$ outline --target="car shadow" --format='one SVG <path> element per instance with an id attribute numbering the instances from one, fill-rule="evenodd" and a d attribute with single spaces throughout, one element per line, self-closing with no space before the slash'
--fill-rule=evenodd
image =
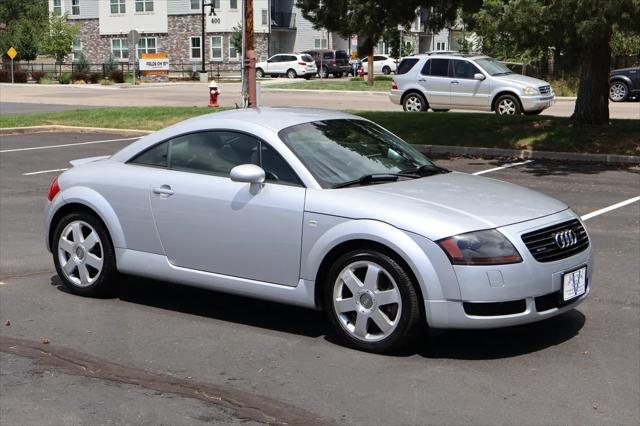
<path id="1" fill-rule="evenodd" d="M 113 297 L 129 303 L 168 310 L 197 316 L 313 338 L 321 337 L 333 344 L 342 344 L 331 332 L 322 312 L 303 308 L 159 281 L 133 277 L 124 277 Z M 502 329 L 454 331 L 425 331 L 416 342 L 407 349 L 390 355 L 396 357 L 404 357 L 417 355 L 430 359 L 488 360 L 512 357 L 539 351 L 549 347 L 564 343 L 577 335 L 585 323 L 585 316 L 575 309 L 560 316 L 536 323 Z M 63 292 L 70 293 L 55 274 L 51 279 L 51 285 Z"/>

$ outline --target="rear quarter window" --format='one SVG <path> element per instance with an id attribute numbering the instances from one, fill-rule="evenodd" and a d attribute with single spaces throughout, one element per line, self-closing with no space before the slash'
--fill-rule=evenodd
<path id="1" fill-rule="evenodd" d="M 415 65 L 418 61 L 418 58 L 406 58 L 401 61 L 398 67 L 397 71 L 397 75 L 405 74 L 411 70 Z"/>
<path id="2" fill-rule="evenodd" d="M 348 54 L 344 51 L 337 51 L 336 53 L 336 57 L 339 59 L 349 59 L 349 58 Z"/>
<path id="3" fill-rule="evenodd" d="M 310 55 L 306 54 L 305 55 L 301 55 L 301 59 L 306 62 L 314 62 L 314 60 Z"/>

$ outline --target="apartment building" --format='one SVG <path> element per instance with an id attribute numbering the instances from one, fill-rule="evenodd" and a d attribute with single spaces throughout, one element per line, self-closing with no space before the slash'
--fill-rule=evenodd
<path id="1" fill-rule="evenodd" d="M 135 29 L 142 35 L 137 47 L 138 55 L 145 53 L 166 53 L 171 65 L 201 62 L 202 31 L 201 16 L 202 0 L 48 0 L 50 13 L 61 14 L 68 13 L 68 20 L 82 25 L 78 38 L 73 47 L 75 55 L 82 50 L 91 62 L 102 63 L 111 55 L 118 61 L 129 62 L 130 51 L 127 38 L 129 31 Z M 213 3 L 215 15 L 206 16 L 205 62 L 229 64 L 240 63 L 241 53 L 231 42 L 234 33 L 241 25 L 243 13 L 243 0 L 203 0 Z M 270 26 L 269 0 L 254 0 L 254 48 L 258 57 L 262 59 L 267 58 Z"/>

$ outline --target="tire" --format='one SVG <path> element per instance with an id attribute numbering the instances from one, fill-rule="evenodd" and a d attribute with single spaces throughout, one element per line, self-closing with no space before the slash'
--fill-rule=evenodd
<path id="1" fill-rule="evenodd" d="M 306 80 L 310 80 L 312 76 L 310 75 L 305 75 L 304 78 Z"/>
<path id="2" fill-rule="evenodd" d="M 427 102 L 423 95 L 416 92 L 413 92 L 406 95 L 402 103 L 404 111 L 409 112 L 423 112 L 427 110 L 428 106 Z"/>
<path id="3" fill-rule="evenodd" d="M 451 110 L 448 109 L 433 109 L 434 112 L 447 112 Z"/>
<path id="4" fill-rule="evenodd" d="M 384 66 L 382 69 L 382 73 L 385 75 L 389 75 L 391 74 L 391 70 L 389 66 Z"/>
<path id="5" fill-rule="evenodd" d="M 294 79 L 297 78 L 297 74 L 295 70 L 293 69 L 289 69 L 286 73 L 286 77 L 290 79 Z"/>
<path id="6" fill-rule="evenodd" d="M 324 310 L 336 335 L 345 345 L 368 352 L 383 353 L 395 352 L 402 349 L 412 342 L 420 328 L 420 314 L 419 299 L 415 286 L 407 272 L 391 257 L 373 250 L 356 250 L 343 255 L 333 264 L 328 273 L 324 295 Z"/>
<path id="7" fill-rule="evenodd" d="M 257 68 L 256 71 L 256 77 L 259 78 L 263 78 L 265 75 L 264 71 L 260 68 Z"/>
<path id="8" fill-rule="evenodd" d="M 319 77 L 322 78 L 327 78 L 328 76 L 328 70 L 327 68 L 323 66 L 323 68 L 322 66 L 318 72 Z"/>
<path id="9" fill-rule="evenodd" d="M 522 108 L 520 102 L 516 96 L 507 94 L 501 96 L 496 100 L 495 107 L 495 111 L 497 115 L 520 115 L 522 112 Z"/>
<path id="10" fill-rule="evenodd" d="M 525 111 L 524 114 L 526 115 L 533 116 L 541 114 L 543 110 L 535 110 L 533 111 Z"/>
<path id="11" fill-rule="evenodd" d="M 336 78 L 342 78 L 343 74 L 342 72 L 337 72 L 339 73 L 335 73 L 332 75 Z"/>
<path id="12" fill-rule="evenodd" d="M 613 102 L 623 102 L 628 100 L 630 93 L 628 85 L 624 82 L 620 81 L 615 81 L 610 84 L 609 99 Z"/>
<path id="13" fill-rule="evenodd" d="M 103 297 L 108 295 L 112 292 L 119 275 L 116 268 L 114 249 L 108 232 L 102 222 L 93 215 L 85 213 L 71 213 L 62 218 L 55 228 L 52 246 L 53 259 L 57 273 L 66 288 L 74 294 L 93 297 Z"/>

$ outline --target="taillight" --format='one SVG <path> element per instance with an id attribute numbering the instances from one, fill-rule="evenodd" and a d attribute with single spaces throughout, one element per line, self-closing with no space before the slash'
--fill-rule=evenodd
<path id="1" fill-rule="evenodd" d="M 300 65 L 306 66 L 308 64 L 305 62 L 298 62 L 299 66 Z"/>
<path id="2" fill-rule="evenodd" d="M 332 61 L 332 65 L 336 65 L 337 63 L 336 59 L 333 59 Z"/>
<path id="3" fill-rule="evenodd" d="M 394 82 L 392 82 L 391 89 L 392 90 L 398 90 L 398 87 L 396 83 Z"/>
<path id="4" fill-rule="evenodd" d="M 48 190 L 47 198 L 50 203 L 56 196 L 59 192 L 60 190 L 57 177 L 55 177 L 49 187 Z"/>

